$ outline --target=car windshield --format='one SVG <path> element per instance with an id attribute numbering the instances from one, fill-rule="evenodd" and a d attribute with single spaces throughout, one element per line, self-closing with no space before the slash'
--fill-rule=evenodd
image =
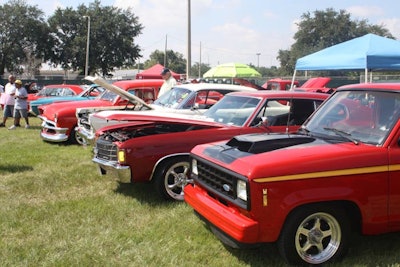
<path id="1" fill-rule="evenodd" d="M 157 100 L 155 100 L 153 104 L 162 106 L 164 107 L 173 108 L 178 109 L 182 103 L 187 101 L 192 92 L 191 90 L 184 88 L 179 87 L 175 87 L 170 90 L 164 94 L 160 96 Z"/>
<path id="2" fill-rule="evenodd" d="M 351 141 L 355 143 L 360 142 L 375 145 L 382 145 L 386 139 L 390 131 L 399 118 L 400 104 L 400 94 L 391 92 L 354 90 L 350 91 L 337 91 L 316 113 L 302 128 L 311 134 L 335 140 Z"/>
<path id="3" fill-rule="evenodd" d="M 244 124 L 254 112 L 261 100 L 260 98 L 241 96 L 227 95 L 219 101 L 208 110 L 204 114 L 205 118 L 210 120 L 228 125 L 244 126 Z"/>
<path id="4" fill-rule="evenodd" d="M 97 96 L 104 92 L 106 90 L 102 87 L 98 86 L 90 86 L 90 87 L 80 93 L 78 96 L 81 97 Z"/>
<path id="5" fill-rule="evenodd" d="M 117 94 L 108 90 L 105 90 L 102 94 L 97 97 L 97 99 L 102 100 L 113 102 L 115 101 L 115 100 L 118 96 Z"/>

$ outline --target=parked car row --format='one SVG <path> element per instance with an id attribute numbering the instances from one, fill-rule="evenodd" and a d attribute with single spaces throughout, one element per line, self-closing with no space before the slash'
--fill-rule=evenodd
<path id="1" fill-rule="evenodd" d="M 151 182 L 156 192 L 166 200 L 185 201 L 223 243 L 234 248 L 251 247 L 266 243 L 276 243 L 280 254 L 291 265 L 318 265 L 342 259 L 349 247 L 349 241 L 353 232 L 369 235 L 400 231 L 400 183 L 397 178 L 400 174 L 400 84 L 359 84 L 344 86 L 336 89 L 324 88 L 329 79 L 312 80 L 307 84 L 315 84 L 313 88 L 304 86 L 291 90 L 258 90 L 244 86 L 221 84 L 179 84 L 162 97 L 155 99 L 162 81 L 134 80 L 110 84 L 100 78 L 88 77 L 91 82 L 104 90 L 96 99 L 55 103 L 39 106 L 39 117 L 43 120 L 41 136 L 45 141 L 56 142 L 72 141 L 93 146 L 93 160 L 102 175 L 108 175 L 122 183 Z"/>

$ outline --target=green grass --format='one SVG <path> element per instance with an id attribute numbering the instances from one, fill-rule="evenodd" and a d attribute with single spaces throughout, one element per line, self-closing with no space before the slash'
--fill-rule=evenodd
<path id="1" fill-rule="evenodd" d="M 145 184 L 126 185 L 118 183 L 109 177 L 99 175 L 95 165 L 91 160 L 91 147 L 61 145 L 43 142 L 39 136 L 40 122 L 37 118 L 30 118 L 33 128 L 29 129 L 19 128 L 11 132 L 5 128 L 0 128 L 0 257 L 1 266 L 286 266 L 278 254 L 274 245 L 267 245 L 251 250 L 236 250 L 225 247 L 216 238 L 193 213 L 191 208 L 184 203 L 162 201 L 153 191 L 151 185 Z M 338 266 L 400 266 L 400 233 L 371 237 L 358 237 L 354 239 L 349 255 Z"/>

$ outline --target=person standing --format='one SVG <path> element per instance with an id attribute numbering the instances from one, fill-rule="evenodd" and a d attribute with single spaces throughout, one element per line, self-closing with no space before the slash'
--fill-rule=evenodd
<path id="1" fill-rule="evenodd" d="M 172 75 L 169 69 L 168 68 L 164 68 L 161 73 L 162 78 L 164 79 L 164 83 L 162 85 L 158 94 L 158 97 L 161 97 L 160 96 L 168 91 L 177 84 L 177 82 L 175 78 Z"/>
<path id="2" fill-rule="evenodd" d="M 21 117 L 25 119 L 25 124 L 26 122 L 25 128 L 29 128 L 28 109 L 28 102 L 27 104 L 28 94 L 26 88 L 22 86 L 22 84 L 21 80 L 16 80 L 15 83 L 16 90 L 15 95 L 14 115 L 14 125 L 13 125 L 7 129 L 11 130 L 15 129 L 18 126 L 20 125 L 20 119 Z"/>
<path id="3" fill-rule="evenodd" d="M 0 125 L 0 127 L 5 127 L 6 121 L 7 121 L 8 117 L 13 117 L 13 111 L 15 102 L 14 97 L 16 91 L 15 82 L 15 76 L 11 75 L 7 78 L 9 82 L 5 85 L 4 100 L 3 120 L 3 121 Z"/>
<path id="4" fill-rule="evenodd" d="M 4 96 L 5 98 L 4 90 L 4 86 L 0 84 L 0 106 L 2 111 L 4 108 Z"/>

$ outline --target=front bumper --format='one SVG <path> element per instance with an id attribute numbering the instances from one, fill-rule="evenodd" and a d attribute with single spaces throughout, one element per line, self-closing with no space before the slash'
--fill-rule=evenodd
<path id="1" fill-rule="evenodd" d="M 99 159 L 95 157 L 91 160 L 98 164 L 99 170 L 101 175 L 104 175 L 109 174 L 114 177 L 116 177 L 119 182 L 124 183 L 130 183 L 131 181 L 131 171 L 129 166 L 123 166 L 113 161 L 108 161 L 100 159 Z"/>
<path id="2" fill-rule="evenodd" d="M 243 215 L 235 208 L 224 205 L 208 195 L 206 191 L 197 186 L 188 185 L 184 189 L 184 199 L 199 215 L 206 223 L 210 224 L 213 231 L 222 242 L 231 247 L 244 247 L 258 244 L 259 240 L 259 223 Z"/>
<path id="3" fill-rule="evenodd" d="M 83 139 L 85 143 L 90 145 L 94 145 L 95 141 L 95 134 L 93 132 L 89 131 L 85 128 L 80 126 L 77 126 L 75 129 L 76 134 L 77 134 Z"/>
<path id="4" fill-rule="evenodd" d="M 42 125 L 41 123 L 42 129 L 40 135 L 43 140 L 51 142 L 64 142 L 68 141 L 69 137 L 66 133 L 68 130 L 68 128 L 64 128 L 56 127 L 56 123 L 45 118 L 41 116 L 38 117 L 42 120 Z"/>

